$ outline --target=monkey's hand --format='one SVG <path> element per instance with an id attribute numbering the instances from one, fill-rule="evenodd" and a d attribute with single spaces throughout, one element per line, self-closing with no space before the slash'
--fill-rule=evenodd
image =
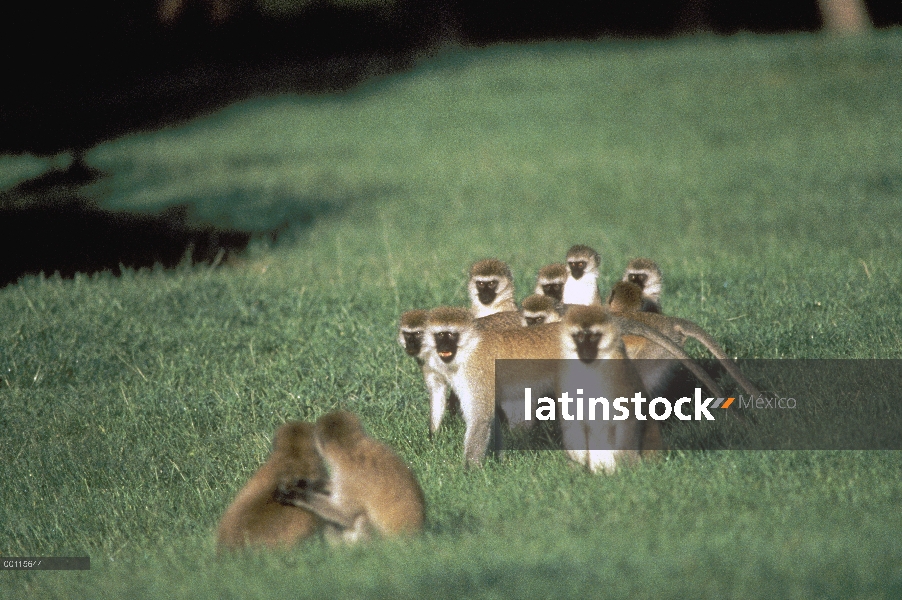
<path id="1" fill-rule="evenodd" d="M 309 494 L 314 493 L 329 494 L 327 482 L 320 480 L 311 480 L 303 478 L 287 479 L 280 482 L 273 494 L 273 500 L 281 504 L 297 506 L 308 501 Z"/>

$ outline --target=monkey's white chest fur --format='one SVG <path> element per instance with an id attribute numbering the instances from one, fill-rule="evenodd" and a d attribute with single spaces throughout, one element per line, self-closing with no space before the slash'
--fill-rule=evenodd
<path id="1" fill-rule="evenodd" d="M 578 280 L 568 276 L 563 289 L 563 296 L 562 300 L 564 304 L 585 305 L 597 304 L 600 303 L 600 297 L 597 286 L 597 274 L 586 274 Z"/>

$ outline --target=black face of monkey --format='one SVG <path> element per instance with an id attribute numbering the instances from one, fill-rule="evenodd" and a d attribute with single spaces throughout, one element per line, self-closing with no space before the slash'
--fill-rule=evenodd
<path id="1" fill-rule="evenodd" d="M 450 362 L 455 358 L 458 347 L 460 333 L 456 332 L 446 331 L 441 331 L 434 334 L 436 350 L 441 360 L 446 363 Z"/>
<path id="2" fill-rule="evenodd" d="M 579 359 L 585 363 L 589 363 L 598 357 L 599 344 L 603 336 L 601 332 L 594 331 L 587 329 L 582 329 L 572 335 L 576 348 Z"/>
<path id="3" fill-rule="evenodd" d="M 402 333 L 404 340 L 406 353 L 411 356 L 419 356 L 422 347 L 423 331 L 404 331 Z"/>
<path id="4" fill-rule="evenodd" d="M 584 273 L 586 268 L 587 262 L 583 260 L 577 261 L 568 261 L 569 268 L 572 275 L 574 279 L 578 280 L 582 277 Z"/>
<path id="5" fill-rule="evenodd" d="M 526 322 L 527 326 L 532 326 L 544 323 L 545 321 L 545 316 L 539 315 L 541 316 L 528 317 L 524 317 Z"/>
<path id="6" fill-rule="evenodd" d="M 495 299 L 497 295 L 498 280 L 477 280 L 475 283 L 479 300 L 484 305 L 490 305 Z"/>
<path id="7" fill-rule="evenodd" d="M 563 284 L 559 283 L 550 283 L 541 285 L 542 291 L 543 289 L 543 294 L 552 298 L 553 298 L 559 302 L 562 301 L 563 291 Z"/>
<path id="8" fill-rule="evenodd" d="M 629 282 L 637 285 L 643 289 L 649 276 L 645 273 L 629 273 L 627 278 Z"/>

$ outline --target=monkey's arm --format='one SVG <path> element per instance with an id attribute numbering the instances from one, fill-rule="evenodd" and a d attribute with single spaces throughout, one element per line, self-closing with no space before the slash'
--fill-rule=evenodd
<path id="1" fill-rule="evenodd" d="M 277 493 L 276 499 L 281 503 L 295 506 L 310 511 L 325 521 L 330 522 L 344 529 L 352 528 L 355 524 L 357 516 L 342 510 L 333 502 L 330 494 L 307 490 L 300 493 L 280 488 Z"/>
<path id="2" fill-rule="evenodd" d="M 715 397 L 723 397 L 723 392 L 720 388 L 702 368 L 685 353 L 683 349 L 678 346 L 671 340 L 655 329 L 637 321 L 632 320 L 626 317 L 616 317 L 615 320 L 623 335 L 636 335 L 644 337 L 654 342 L 672 354 L 676 359 L 680 360 Z"/>

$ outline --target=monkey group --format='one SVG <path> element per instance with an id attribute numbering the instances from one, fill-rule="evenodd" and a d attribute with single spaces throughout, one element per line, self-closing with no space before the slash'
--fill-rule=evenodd
<path id="1" fill-rule="evenodd" d="M 540 268 L 534 292 L 516 306 L 512 273 L 506 262 L 495 259 L 480 260 L 470 267 L 467 288 L 471 306 L 408 310 L 400 316 L 398 342 L 420 367 L 430 400 L 429 437 L 437 432 L 448 407 L 459 409 L 465 423 L 464 465 L 480 465 L 490 448 L 500 449 L 498 423 L 503 417 L 511 428 L 525 426 L 528 417 L 522 412 L 523 398 L 508 398 L 503 390 L 495 390 L 496 359 L 536 359 L 519 379 L 543 394 L 555 394 L 571 381 L 590 382 L 607 398 L 654 393 L 666 388 L 678 364 L 683 364 L 714 396 L 724 396 L 716 382 L 682 350 L 688 337 L 702 342 L 744 390 L 755 397 L 760 394 L 715 340 L 693 321 L 665 315 L 661 310 L 662 272 L 655 262 L 645 258 L 632 259 L 603 302 L 598 286 L 600 258 L 589 246 L 575 245 L 568 252 L 565 261 Z M 375 536 L 391 537 L 412 534 L 424 529 L 425 495 L 410 467 L 387 445 L 366 434 L 357 415 L 336 410 L 319 418 L 315 424 L 291 421 L 276 430 L 272 452 L 225 511 L 217 531 L 219 550 L 232 550 L 248 546 L 287 547 L 321 532 L 330 543 L 354 543 Z M 632 417 L 621 421 L 559 420 L 561 444 L 569 457 L 593 472 L 609 472 L 664 449 L 659 422 Z"/>
<path id="2" fill-rule="evenodd" d="M 540 359 L 527 376 L 529 383 L 552 395 L 576 375 L 574 368 L 593 378 L 612 398 L 637 391 L 654 394 L 664 389 L 673 377 L 677 364 L 682 363 L 714 396 L 724 394 L 708 374 L 682 350 L 687 338 L 695 338 L 707 348 L 746 392 L 757 397 L 758 391 L 716 341 L 695 322 L 662 314 L 661 302 L 663 279 L 659 266 L 649 258 L 632 259 L 604 302 L 598 288 L 600 256 L 593 248 L 577 244 L 569 249 L 565 263 L 550 264 L 539 270 L 535 290 L 516 307 L 512 272 L 505 262 L 495 259 L 480 260 L 471 266 L 467 285 L 470 308 L 443 307 L 407 311 L 400 316 L 398 341 L 419 364 L 430 399 L 430 436 L 439 429 L 450 398 L 454 398 L 465 421 L 464 454 L 466 465 L 480 465 L 495 434 L 494 449 L 499 447 L 497 424 L 503 416 L 511 426 L 520 424 L 513 397 L 509 403 L 502 390 L 496 407 L 495 364 L 496 359 Z M 593 471 L 613 471 L 619 463 L 632 462 L 642 455 L 664 449 L 658 423 L 633 419 L 615 423 L 562 423 L 561 437 L 567 454 Z M 612 446 L 597 440 L 616 440 Z M 579 359 L 572 361 L 551 361 L 546 359 Z M 599 445 L 611 450 L 597 450 Z M 640 363 L 640 359 L 657 359 Z"/>
<path id="3" fill-rule="evenodd" d="M 376 535 L 391 537 L 415 533 L 422 530 L 425 518 L 425 499 L 417 479 L 406 463 L 387 445 L 374 439 L 365 432 L 357 416 L 347 411 L 334 411 L 323 416 L 314 424 L 292 421 L 281 426 L 276 432 L 271 455 L 251 478 L 222 516 L 217 533 L 219 551 L 234 550 L 250 546 L 274 548 L 291 546 L 320 532 L 331 543 L 355 543 Z"/>

